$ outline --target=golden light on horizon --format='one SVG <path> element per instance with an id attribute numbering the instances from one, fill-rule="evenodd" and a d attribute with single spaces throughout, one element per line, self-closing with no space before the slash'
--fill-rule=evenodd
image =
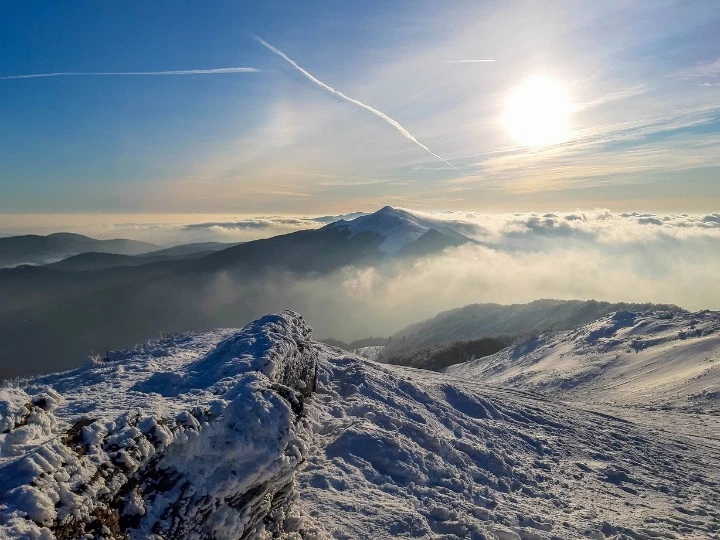
<path id="1" fill-rule="evenodd" d="M 509 133 L 521 144 L 525 146 L 547 146 L 565 141 L 569 136 L 569 117 L 571 110 L 571 105 L 565 88 L 558 82 L 548 77 L 542 76 L 536 76 L 529 79 L 514 90 L 507 99 L 503 122 Z"/>

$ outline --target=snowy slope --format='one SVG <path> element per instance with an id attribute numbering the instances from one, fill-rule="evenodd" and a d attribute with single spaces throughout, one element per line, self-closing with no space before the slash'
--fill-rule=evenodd
<path id="1" fill-rule="evenodd" d="M 720 413 L 720 312 L 705 311 L 696 313 L 670 312 L 633 313 L 624 311 L 612 314 L 574 330 L 538 336 L 488 357 L 449 367 L 447 373 L 492 384 L 532 390 L 564 399 L 579 400 L 588 403 L 644 406 Z"/>
<path id="2" fill-rule="evenodd" d="M 308 411 L 314 430 L 313 446 L 299 477 L 300 513 L 313 517 L 331 538 L 495 538 L 502 539 L 577 538 L 711 538 L 720 531 L 720 441 L 671 434 L 673 418 L 664 425 L 655 417 L 652 424 L 639 424 L 552 401 L 533 394 L 488 386 L 432 372 L 375 363 L 340 354 L 340 349 L 326 349 L 319 355 L 328 359 L 320 364 L 317 389 Z"/>
<path id="3" fill-rule="evenodd" d="M 387 206 L 372 214 L 356 218 L 350 221 L 342 220 L 332 223 L 328 227 L 348 230 L 352 236 L 361 233 L 376 233 L 384 238 L 380 246 L 380 250 L 387 255 L 395 255 L 430 231 L 434 230 L 443 234 L 456 241 L 463 242 L 470 240 L 446 226 L 423 219 L 403 210 Z"/>
<path id="4" fill-rule="evenodd" d="M 306 453 L 309 434 L 305 421 L 299 415 L 303 395 L 309 394 L 314 382 L 316 355 L 308 340 L 310 329 L 298 315 L 287 312 L 259 319 L 241 331 L 225 330 L 153 342 L 121 358 L 57 375 L 37 378 L 0 390 L 0 538 L 79 538 L 88 533 L 91 538 L 149 538 L 153 533 L 165 538 L 252 538 L 283 525 L 289 503 L 295 495 L 294 471 Z"/>
<path id="5" fill-rule="evenodd" d="M 381 345 L 377 345 L 371 346 L 362 347 L 352 350 L 352 353 L 360 357 L 370 360 L 377 360 L 380 356 L 385 348 L 385 346 Z"/>
<path id="6" fill-rule="evenodd" d="M 720 443 L 716 436 L 699 437 L 672 433 L 677 416 L 664 418 L 665 411 L 631 422 L 536 395 L 436 373 L 376 363 L 310 340 L 310 329 L 297 314 L 286 312 L 261 318 L 241 330 L 225 330 L 155 341 L 117 358 L 66 373 L 29 379 L 0 390 L 0 538 L 183 538 L 394 538 L 399 536 L 430 539 L 447 538 L 708 538 L 720 532 Z"/>

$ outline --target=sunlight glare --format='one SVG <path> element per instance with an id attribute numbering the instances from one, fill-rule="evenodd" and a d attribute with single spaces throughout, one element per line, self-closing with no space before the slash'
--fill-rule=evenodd
<path id="1" fill-rule="evenodd" d="M 514 90 L 507 100 L 505 113 L 503 119 L 505 127 L 514 138 L 521 144 L 525 146 L 546 146 L 566 141 L 569 135 L 568 123 L 571 106 L 566 91 L 563 86 L 554 80 L 543 76 L 537 76 L 530 79 Z"/>

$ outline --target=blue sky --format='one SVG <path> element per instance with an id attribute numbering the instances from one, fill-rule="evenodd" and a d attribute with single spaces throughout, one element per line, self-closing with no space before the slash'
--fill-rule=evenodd
<path id="1" fill-rule="evenodd" d="M 492 2 L 469 1 L 269 2 L 157 2 L 2 2 L 0 14 L 0 214 L 121 214 L 336 213 L 377 208 L 387 203 L 413 208 L 497 211 L 590 208 L 709 211 L 720 208 L 720 8 L 716 1 Z M 501 124 L 507 96 L 526 79 L 538 75 L 552 78 L 564 87 L 572 104 L 567 141 L 529 149 L 518 144 Z M 216 74 L 77 76 L 1 79 L 18 75 L 85 72 L 108 73 L 208 70 L 233 67 L 255 68 L 254 72 Z M 257 34 L 321 82 L 366 106 L 359 106 L 318 85 L 255 39 Z M 396 122 L 415 142 L 381 116 Z M 490 58 L 493 62 L 456 62 Z"/>

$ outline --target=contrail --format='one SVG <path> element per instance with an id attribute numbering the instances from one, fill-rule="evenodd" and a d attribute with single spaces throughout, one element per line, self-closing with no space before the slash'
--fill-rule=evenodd
<path id="1" fill-rule="evenodd" d="M 459 64 L 466 63 L 489 63 L 496 62 L 496 60 L 494 59 L 467 59 L 465 60 L 449 60 L 444 62 L 447 63 L 461 63 Z"/>
<path id="2" fill-rule="evenodd" d="M 283 59 L 312 82 L 332 94 L 364 109 L 379 117 L 392 126 L 405 137 L 430 154 L 456 170 L 460 170 L 444 158 L 433 152 L 426 146 L 420 142 L 405 128 L 401 124 L 384 113 L 356 99 L 350 97 L 335 89 L 318 79 L 299 65 L 280 50 L 270 44 L 258 36 L 253 36 L 259 43 Z"/>
<path id="3" fill-rule="evenodd" d="M 83 76 L 160 76 L 183 75 L 218 74 L 249 73 L 259 71 L 258 69 L 249 67 L 229 67 L 225 68 L 192 70 L 159 71 L 143 72 L 60 72 L 20 75 L 0 76 L 0 80 L 24 79 L 56 77 Z"/>

